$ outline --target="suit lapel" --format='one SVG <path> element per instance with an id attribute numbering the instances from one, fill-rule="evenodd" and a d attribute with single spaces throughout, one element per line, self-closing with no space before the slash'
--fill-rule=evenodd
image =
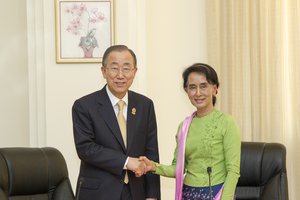
<path id="1" fill-rule="evenodd" d="M 127 152 L 129 152 L 129 150 L 132 146 L 134 144 L 134 140 L 137 128 L 136 129 L 137 123 L 137 115 L 138 111 L 137 109 L 138 103 L 134 97 L 134 95 L 129 90 L 128 95 L 128 102 L 127 119 Z"/>
<path id="2" fill-rule="evenodd" d="M 114 136 L 115 136 L 118 142 L 122 147 L 123 151 L 126 152 L 125 146 L 123 141 L 119 126 L 114 112 L 113 107 L 110 101 L 107 93 L 105 87 L 101 89 L 99 95 L 97 99 L 97 102 L 99 106 L 98 110 L 100 113 L 102 117 Z"/>

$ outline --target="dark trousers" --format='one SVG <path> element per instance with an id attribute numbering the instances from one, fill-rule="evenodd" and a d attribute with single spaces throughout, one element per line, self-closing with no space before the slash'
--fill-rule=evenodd
<path id="1" fill-rule="evenodd" d="M 124 184 L 121 196 L 121 200 L 132 200 L 132 197 L 130 189 L 129 184 Z"/>

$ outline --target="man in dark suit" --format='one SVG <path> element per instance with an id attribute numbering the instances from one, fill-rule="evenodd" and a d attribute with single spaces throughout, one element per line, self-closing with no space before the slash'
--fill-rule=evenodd
<path id="1" fill-rule="evenodd" d="M 159 161 L 157 137 L 157 128 L 154 107 L 152 100 L 142 95 L 129 90 L 135 76 L 137 69 L 137 61 L 134 52 L 123 45 L 116 45 L 109 48 L 104 52 L 101 71 L 103 76 L 106 80 L 107 84 L 100 90 L 85 96 L 75 101 L 72 110 L 74 137 L 77 153 L 81 161 L 80 171 L 77 184 L 77 199 L 82 200 L 151 200 L 160 199 L 160 181 L 158 176 L 150 173 L 140 177 L 135 177 L 144 173 L 145 164 L 137 158 L 144 155 L 157 162 Z M 120 100 L 125 104 L 122 108 L 117 105 Z M 119 116 L 123 117 L 125 128 L 119 120 Z"/>

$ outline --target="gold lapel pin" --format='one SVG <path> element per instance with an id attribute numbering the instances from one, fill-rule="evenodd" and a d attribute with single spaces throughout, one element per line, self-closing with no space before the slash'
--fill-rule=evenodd
<path id="1" fill-rule="evenodd" d="M 136 113 L 136 108 L 132 108 L 131 112 L 134 116 Z"/>

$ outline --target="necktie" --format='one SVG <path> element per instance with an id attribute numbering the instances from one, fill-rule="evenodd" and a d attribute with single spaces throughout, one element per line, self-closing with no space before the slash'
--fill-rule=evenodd
<path id="1" fill-rule="evenodd" d="M 126 137 L 127 139 L 126 128 L 126 122 L 125 118 L 123 114 L 123 110 L 125 103 L 125 102 L 121 100 L 117 103 L 118 107 L 119 112 L 118 110 L 117 120 L 121 131 L 121 132 L 125 146 L 125 148 L 127 144 L 127 140 Z M 128 184 L 127 183 L 129 182 L 128 177 L 127 170 L 125 174 L 124 183 Z"/>
<path id="2" fill-rule="evenodd" d="M 126 147 L 126 121 L 123 114 L 123 110 L 125 103 L 125 102 L 121 100 L 117 103 L 118 105 L 118 107 L 119 111 L 117 117 L 118 122 L 121 132 L 125 146 Z"/>

